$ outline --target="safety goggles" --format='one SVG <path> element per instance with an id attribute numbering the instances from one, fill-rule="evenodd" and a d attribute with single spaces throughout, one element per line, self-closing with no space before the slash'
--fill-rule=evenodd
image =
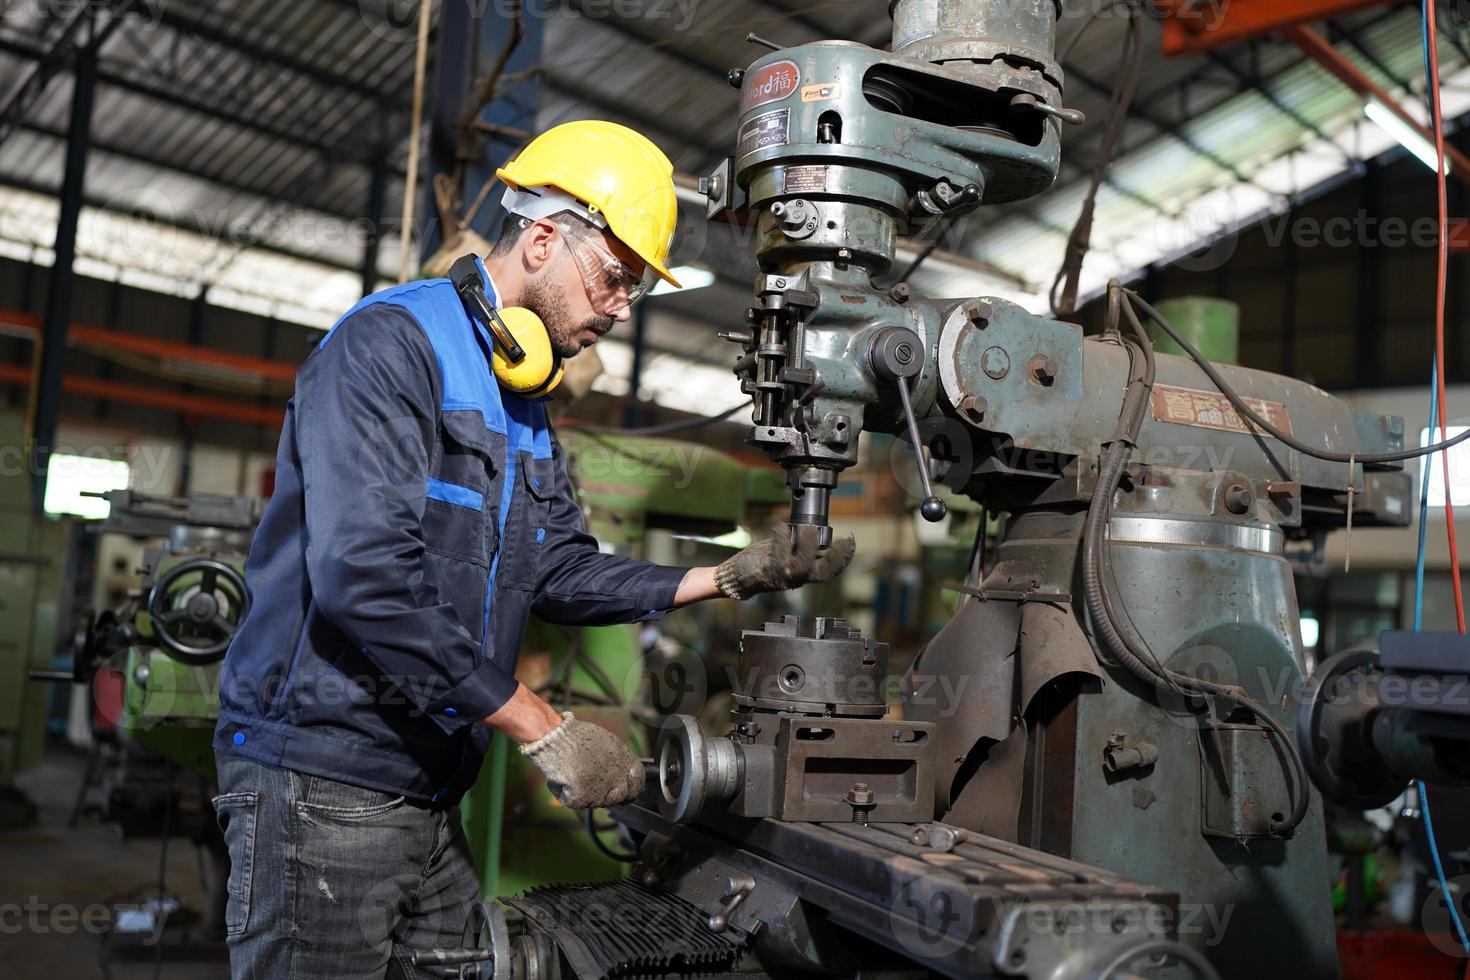
<path id="1" fill-rule="evenodd" d="M 558 228 L 564 231 L 569 251 L 583 276 L 588 298 L 594 309 L 605 315 L 611 316 L 630 308 L 644 297 L 654 284 L 658 274 L 649 266 L 641 274 L 610 252 L 601 240 L 601 235 L 590 229 L 584 231 L 576 222 L 558 223 Z"/>

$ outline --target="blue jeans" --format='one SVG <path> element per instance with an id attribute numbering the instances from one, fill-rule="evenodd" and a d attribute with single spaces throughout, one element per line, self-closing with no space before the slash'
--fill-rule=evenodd
<path id="1" fill-rule="evenodd" d="M 226 930 L 234 979 L 430 977 L 410 964 L 413 949 L 458 945 L 479 888 L 457 808 L 436 808 L 401 797 L 234 757 L 218 757 L 220 794 L 213 802 L 230 854 Z"/>

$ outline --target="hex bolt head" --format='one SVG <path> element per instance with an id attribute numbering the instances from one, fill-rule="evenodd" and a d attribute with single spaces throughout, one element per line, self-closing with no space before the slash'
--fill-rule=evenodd
<path id="1" fill-rule="evenodd" d="M 959 409 L 970 421 L 977 424 L 983 421 L 984 416 L 988 408 L 988 401 L 983 395 L 968 395 L 960 402 Z"/>
<path id="2" fill-rule="evenodd" d="M 907 283 L 901 282 L 890 288 L 889 295 L 894 302 L 901 304 L 907 303 L 911 297 L 911 291 Z"/>
<path id="3" fill-rule="evenodd" d="M 863 781 L 854 784 L 852 788 L 847 795 L 847 802 L 854 806 L 865 807 L 874 805 L 875 797 L 869 785 Z"/>
<path id="4" fill-rule="evenodd" d="M 983 328 L 992 316 L 993 311 L 990 303 L 983 300 L 974 300 L 964 305 L 962 309 L 968 322 L 977 327 Z"/>
<path id="5" fill-rule="evenodd" d="M 1251 490 L 1247 485 L 1237 482 L 1233 482 L 1225 487 L 1223 493 L 1223 503 L 1228 512 L 1235 515 L 1244 515 L 1249 511 L 1254 501 L 1254 496 Z"/>
<path id="6" fill-rule="evenodd" d="M 1049 386 L 1055 381 L 1057 374 L 1057 368 L 1055 360 L 1050 355 L 1037 355 L 1029 361 L 1030 374 L 1033 380 L 1044 386 Z"/>

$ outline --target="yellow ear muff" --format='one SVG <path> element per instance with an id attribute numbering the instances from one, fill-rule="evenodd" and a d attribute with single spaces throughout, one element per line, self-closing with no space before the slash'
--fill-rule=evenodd
<path id="1" fill-rule="evenodd" d="M 501 385 L 515 394 L 525 397 L 538 397 L 550 393 L 561 381 L 563 373 L 560 357 L 553 351 L 545 324 L 535 313 L 523 306 L 498 309 L 499 316 L 525 355 L 519 362 L 513 363 L 505 357 L 498 344 L 494 346 L 492 370 Z"/>

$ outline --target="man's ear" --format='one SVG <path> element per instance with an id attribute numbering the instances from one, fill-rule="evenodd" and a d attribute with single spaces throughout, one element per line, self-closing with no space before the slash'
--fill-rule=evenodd
<path id="1" fill-rule="evenodd" d="M 527 227 L 521 237 L 521 249 L 523 262 L 528 273 L 539 272 L 551 259 L 559 233 L 549 221 L 537 220 Z"/>

